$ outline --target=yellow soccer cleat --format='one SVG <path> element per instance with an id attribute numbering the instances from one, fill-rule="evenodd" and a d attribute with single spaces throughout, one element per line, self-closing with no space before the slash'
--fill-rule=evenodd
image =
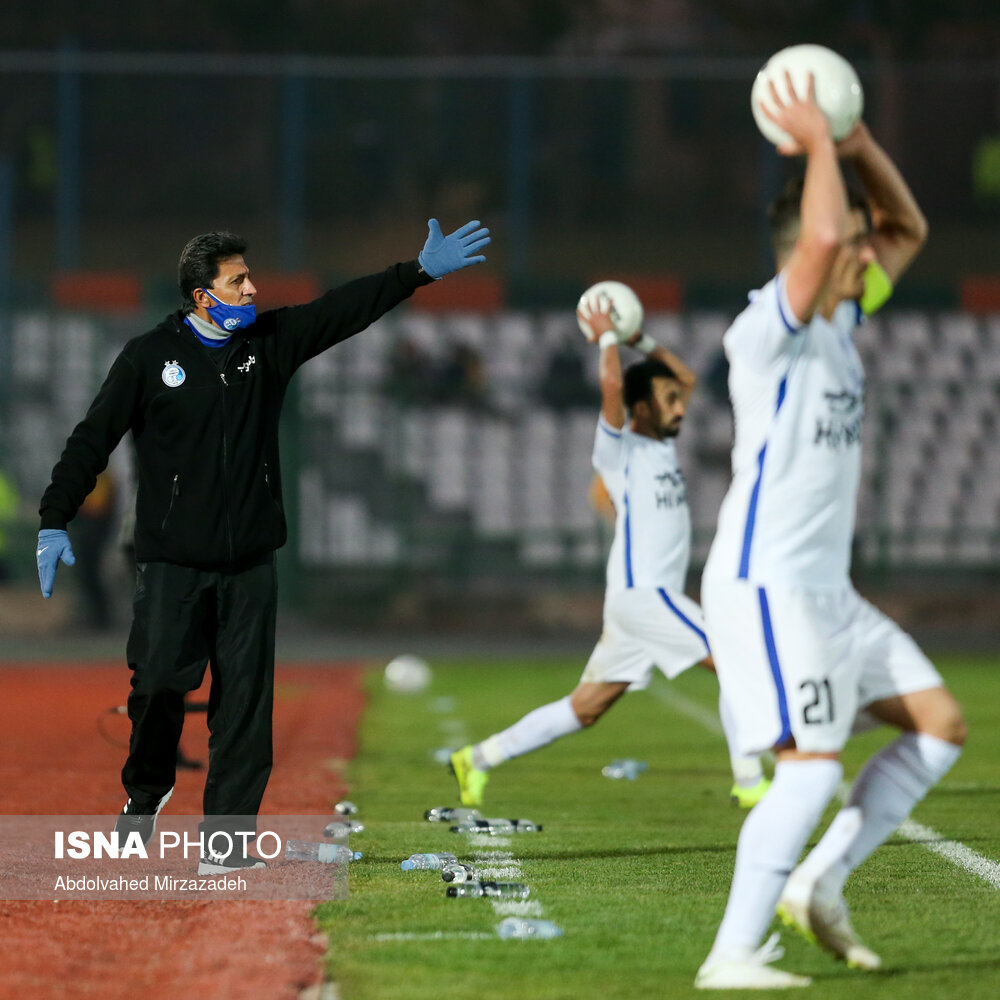
<path id="1" fill-rule="evenodd" d="M 477 807 L 482 805 L 485 786 L 489 778 L 488 772 L 477 768 L 474 763 L 473 752 L 473 747 L 469 745 L 458 750 L 450 755 L 450 768 L 456 779 L 462 804 L 468 807 Z"/>
<path id="2" fill-rule="evenodd" d="M 730 791 L 731 802 L 741 808 L 749 809 L 756 805 L 764 796 L 770 787 L 771 783 L 770 779 L 763 777 L 754 786 L 742 786 L 735 782 Z"/>
<path id="3" fill-rule="evenodd" d="M 881 958 L 864 944 L 851 924 L 847 906 L 842 896 L 824 890 L 821 880 L 810 877 L 801 866 L 788 878 L 776 911 L 783 924 L 795 930 L 806 940 L 827 950 L 853 968 L 874 972 L 881 967 Z"/>

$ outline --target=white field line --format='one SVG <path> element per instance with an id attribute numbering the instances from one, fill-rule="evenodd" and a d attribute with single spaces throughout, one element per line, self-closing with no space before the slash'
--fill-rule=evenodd
<path id="1" fill-rule="evenodd" d="M 650 689 L 657 699 L 673 708 L 679 713 L 688 717 L 699 723 L 705 729 L 714 733 L 723 734 L 723 729 L 717 713 L 667 687 L 660 684 L 653 684 Z"/>
<path id="2" fill-rule="evenodd" d="M 511 837 L 493 835 L 486 833 L 470 833 L 465 835 L 470 846 L 481 848 L 489 847 L 496 848 L 508 847 L 511 843 Z M 494 857 L 498 859 L 505 859 L 511 856 L 507 851 L 480 851 L 479 855 L 484 858 Z"/>
<path id="3" fill-rule="evenodd" d="M 474 850 L 470 861 L 484 880 L 524 882 L 524 873 L 519 860 L 512 853 L 501 849 L 511 846 L 512 837 L 475 833 L 465 834 L 468 845 Z M 491 900 L 492 909 L 499 916 L 541 917 L 545 911 L 537 900 L 520 901 L 518 900 Z M 453 740 L 465 731 L 465 721 L 451 717 L 440 720 L 439 728 Z M 465 742 L 464 734 L 461 739 Z"/>
<path id="4" fill-rule="evenodd" d="M 466 842 L 473 851 L 470 861 L 484 880 L 524 882 L 524 873 L 520 862 L 509 850 L 503 850 L 511 845 L 512 837 L 476 833 L 465 834 Z M 508 900 L 492 899 L 491 904 L 496 916 L 541 917 L 545 911 L 538 900 Z M 406 934 L 381 934 L 370 937 L 374 941 L 473 939 L 494 938 L 495 934 L 438 932 Z M 446 717 L 439 720 L 438 727 L 450 744 L 465 745 L 468 741 L 465 721 L 454 717 Z M 432 710 L 444 713 L 453 709 L 453 701 L 440 699 L 432 704 Z"/>
<path id="5" fill-rule="evenodd" d="M 994 888 L 1000 890 L 1000 863 L 987 858 L 962 843 L 948 839 L 934 829 L 907 818 L 895 832 L 902 838 L 919 845 L 986 882 Z M 659 700 L 702 725 L 707 730 L 722 734 L 722 727 L 717 716 L 703 706 L 663 686 L 657 685 L 651 689 Z M 838 795 L 839 801 L 846 802 L 851 786 L 846 782 L 841 785 Z"/>
<path id="6" fill-rule="evenodd" d="M 514 864 L 497 867 L 485 866 L 480 869 L 480 873 L 483 878 L 487 880 L 498 881 L 515 881 L 523 878 L 523 872 L 519 865 Z"/>
<path id="7" fill-rule="evenodd" d="M 962 843 L 947 839 L 934 830 L 908 819 L 897 829 L 897 834 L 912 842 L 917 843 L 955 865 L 982 879 L 996 889 L 1000 890 L 1000 864 L 984 857 Z"/>
<path id="8" fill-rule="evenodd" d="M 449 696 L 442 696 L 431 700 L 429 704 L 431 711 L 443 716 L 438 721 L 438 728 L 441 732 L 445 740 L 445 745 L 453 749 L 457 749 L 465 745 L 470 741 L 465 720 L 446 714 L 453 711 L 455 706 L 455 699 Z"/>
<path id="9" fill-rule="evenodd" d="M 541 917 L 544 912 L 542 905 L 536 900 L 498 900 L 493 902 L 493 909 L 498 916 Z"/>
<path id="10" fill-rule="evenodd" d="M 524 874 L 520 862 L 510 851 L 490 850 L 478 850 L 472 854 L 472 863 L 477 869 L 484 880 L 523 882 Z M 497 916 L 506 916 L 510 915 L 540 917 L 545 911 L 537 900 L 522 901 L 497 899 L 490 902 Z M 498 838 L 477 834 L 467 835 L 470 842 L 475 842 L 472 846 L 494 846 L 499 844 L 508 845 L 511 838 Z"/>

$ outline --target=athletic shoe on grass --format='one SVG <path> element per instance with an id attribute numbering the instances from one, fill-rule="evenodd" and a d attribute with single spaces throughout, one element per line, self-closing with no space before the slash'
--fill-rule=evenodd
<path id="1" fill-rule="evenodd" d="M 762 777 L 754 786 L 744 786 L 734 783 L 730 792 L 731 801 L 740 808 L 749 809 L 756 805 L 765 795 L 771 784 L 769 779 Z"/>
<path id="2" fill-rule="evenodd" d="M 784 949 L 777 945 L 779 935 L 775 934 L 757 951 L 710 958 L 699 969 L 694 984 L 697 989 L 779 989 L 808 986 L 813 981 L 809 978 L 768 967 L 770 963 L 783 957 Z"/>
<path id="3" fill-rule="evenodd" d="M 784 924 L 794 929 L 809 942 L 820 946 L 846 962 L 849 967 L 872 971 L 881 968 L 881 958 L 863 943 L 850 922 L 847 904 L 841 895 L 823 887 L 823 879 L 812 876 L 800 866 L 791 873 L 777 907 L 777 914 Z"/>
<path id="4" fill-rule="evenodd" d="M 457 781 L 462 805 L 469 807 L 477 807 L 482 805 L 485 786 L 489 778 L 488 772 L 477 768 L 474 763 L 473 752 L 473 747 L 469 745 L 451 754 L 450 759 L 450 769 Z"/>
<path id="5" fill-rule="evenodd" d="M 161 810 L 173 793 L 172 787 L 161 799 L 145 802 L 129 798 L 116 821 L 114 829 L 119 837 L 119 843 L 123 844 L 130 833 L 137 832 L 141 835 L 143 846 L 147 845 L 153 836 L 156 826 L 156 820 Z"/>

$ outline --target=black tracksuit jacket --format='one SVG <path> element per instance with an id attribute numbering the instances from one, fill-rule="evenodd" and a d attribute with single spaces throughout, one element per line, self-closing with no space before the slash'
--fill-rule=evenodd
<path id="1" fill-rule="evenodd" d="M 413 260 L 345 284 L 304 305 L 262 312 L 251 327 L 237 332 L 222 372 L 184 321 L 183 312 L 172 314 L 153 330 L 129 341 L 120 353 L 86 415 L 71 434 L 40 503 L 41 528 L 65 528 L 87 496 L 122 436 L 131 428 L 135 442 L 138 484 L 135 551 L 138 562 L 160 561 L 207 569 L 244 563 L 280 547 L 288 536 L 282 503 L 278 442 L 279 415 L 288 382 L 300 364 L 365 328 L 430 280 Z"/>

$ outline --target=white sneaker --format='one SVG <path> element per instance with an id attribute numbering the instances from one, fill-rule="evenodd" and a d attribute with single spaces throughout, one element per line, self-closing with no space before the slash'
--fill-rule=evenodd
<path id="1" fill-rule="evenodd" d="M 801 865 L 789 877 L 777 907 L 777 914 L 784 924 L 795 929 L 807 940 L 824 948 L 847 963 L 849 967 L 872 971 L 881 968 L 881 958 L 863 943 L 851 924 L 847 904 L 841 895 L 823 887 L 823 879 L 803 872 Z"/>
<path id="2" fill-rule="evenodd" d="M 228 855 L 223 856 L 210 851 L 206 852 L 201 858 L 198 869 L 198 875 L 214 875 L 239 873 L 251 869 L 268 869 L 267 863 L 261 859 L 235 850 Z"/>
<path id="3" fill-rule="evenodd" d="M 697 973 L 694 984 L 697 989 L 780 989 L 809 986 L 812 982 L 810 978 L 770 968 L 768 964 L 784 956 L 784 949 L 777 944 L 779 936 L 774 933 L 758 951 L 744 956 L 706 960 Z"/>

